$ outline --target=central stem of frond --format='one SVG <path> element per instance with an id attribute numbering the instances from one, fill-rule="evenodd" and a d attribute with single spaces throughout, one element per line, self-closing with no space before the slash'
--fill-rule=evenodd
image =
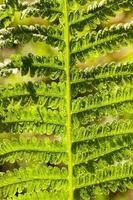
<path id="1" fill-rule="evenodd" d="M 70 74 L 70 39 L 69 30 L 68 13 L 68 0 L 64 0 L 64 9 L 65 25 L 64 24 L 65 41 L 66 45 L 65 50 L 65 58 L 64 56 L 65 61 L 66 77 L 66 92 L 67 110 L 67 142 L 68 160 L 68 165 L 69 183 L 69 200 L 73 200 L 73 175 L 72 158 L 72 151 L 71 153 L 72 147 L 72 141 L 71 136 L 72 138 L 71 131 L 72 127 L 71 122 L 71 91 Z"/>

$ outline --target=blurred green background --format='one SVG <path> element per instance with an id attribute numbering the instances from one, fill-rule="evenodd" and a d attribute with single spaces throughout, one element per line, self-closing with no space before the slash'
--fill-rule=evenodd
<path id="1" fill-rule="evenodd" d="M 38 55 L 57 55 L 57 50 L 51 47 L 50 47 L 44 43 L 36 42 L 38 43 L 36 43 L 31 42 L 24 45 L 14 46 L 13 48 L 0 50 L 0 62 L 1 62 L 6 59 L 8 60 L 12 54 L 16 54 L 27 55 L 28 53 L 32 53 Z M 122 61 L 129 61 L 133 60 L 133 45 L 129 45 L 129 46 L 125 48 L 125 47 L 122 48 L 118 51 L 110 53 L 106 55 L 98 56 L 100 55 L 92 56 L 91 58 L 87 59 L 86 63 L 77 63 L 78 66 L 84 68 L 90 66 L 94 66 L 98 64 L 102 64 L 113 61 L 117 62 Z M 108 26 L 108 27 L 114 24 L 131 22 L 133 19 L 133 12 L 131 11 L 125 10 L 124 12 L 122 11 L 118 12 L 115 17 L 110 18 L 107 23 L 101 24 L 99 25 L 98 29 L 100 29 L 104 27 L 104 26 Z M 47 21 L 43 20 L 40 18 L 36 18 L 32 17 L 21 20 L 20 19 L 20 13 L 16 12 L 12 22 L 10 26 L 15 26 L 18 24 L 32 25 L 33 24 L 43 24 L 47 26 L 49 25 Z M 95 200 L 133 200 L 133 192 L 131 191 L 126 192 L 128 193 L 122 193 L 112 194 L 111 193 L 109 197 L 100 196 L 102 197 L 97 197 L 97 199 Z M 18 73 L 17 76 L 15 75 L 10 76 L 8 79 L 0 79 L 0 83 L 1 85 L 9 83 L 18 82 L 29 80 L 28 76 L 21 77 Z M 0 0 L 0 4 L 4 1 Z"/>

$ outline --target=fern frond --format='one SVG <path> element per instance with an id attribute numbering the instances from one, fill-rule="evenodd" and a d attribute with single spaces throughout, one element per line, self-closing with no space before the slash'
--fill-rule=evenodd
<path id="1" fill-rule="evenodd" d="M 23 9 L 19 9 L 20 11 L 22 10 L 21 14 L 21 18 L 26 17 L 34 16 L 35 17 L 41 17 L 50 21 L 51 22 L 52 22 L 56 19 L 57 19 L 61 18 L 63 13 L 62 14 L 62 9 L 61 2 L 56 0 L 57 1 L 49 0 L 51 1 L 43 0 L 44 1 L 39 0 L 39 1 L 34 2 L 29 5 L 28 4 L 26 8 L 26 6 L 22 4 Z"/>
<path id="2" fill-rule="evenodd" d="M 62 82 L 58 83 L 54 82 L 47 84 L 44 82 L 40 81 L 38 82 L 34 82 L 22 83 L 14 84 L 16 85 L 10 84 L 5 86 L 1 86 L 0 89 L 0 97 L 3 98 L 19 96 L 32 95 L 41 96 L 45 95 L 43 96 L 64 97 L 65 91 L 64 92 L 65 87 L 65 83 Z"/>
<path id="3" fill-rule="evenodd" d="M 0 99 L 1 115 L 3 114 L 7 120 L 5 121 L 10 123 L 13 122 L 25 121 L 27 118 L 27 122 L 37 122 L 42 121 L 43 118 L 43 113 L 45 115 L 46 112 L 47 114 L 47 119 L 43 119 L 47 124 L 47 120 L 50 116 L 54 116 L 59 112 L 54 110 L 52 115 L 52 109 L 47 112 L 44 107 L 44 106 L 48 108 L 55 109 L 59 108 L 60 112 L 64 107 L 64 100 L 65 102 L 64 95 L 65 83 L 57 83 L 53 82 L 52 84 L 46 84 L 42 82 L 34 82 L 36 83 L 29 82 L 28 84 L 24 83 L 15 85 L 15 86 L 11 85 L 4 87 L 3 86 L 0 90 L 0 94 L 1 100 Z M 55 121 L 57 122 L 61 122 L 61 118 L 60 117 Z M 22 108 L 23 105 L 25 105 L 25 109 L 23 111 Z M 32 114 L 33 109 L 35 111 L 36 109 L 36 113 Z M 14 119 L 15 121 L 10 120 L 10 118 Z M 21 120 L 19 120 L 19 116 L 21 116 Z M 45 110 L 45 113 L 41 111 L 44 110 L 43 111 Z M 30 112 L 28 115 L 28 111 Z M 42 114 L 39 113 L 42 112 Z M 33 118 L 30 117 L 33 116 Z M 12 107 L 13 109 L 10 108 Z M 3 110 L 6 109 L 5 111 Z M 7 114 L 5 113 L 8 112 Z M 11 117 L 14 116 L 13 118 Z"/>
<path id="4" fill-rule="evenodd" d="M 55 142 L 48 139 L 41 140 L 36 138 L 33 138 L 27 139 L 23 137 L 18 138 L 20 139 L 16 139 L 14 138 L 10 140 L 5 140 L 5 139 L 0 142 L 0 165 L 4 164 L 5 162 L 9 162 L 13 163 L 18 160 L 32 161 L 38 161 L 43 163 L 47 163 L 49 162 L 53 164 L 63 163 L 67 163 L 67 156 L 65 144 L 61 143 L 62 142 L 55 141 Z"/>
<path id="5" fill-rule="evenodd" d="M 41 199 L 39 200 L 43 199 L 46 200 L 44 199 L 49 200 L 67 200 L 67 195 L 69 194 L 65 191 L 51 192 L 45 191 L 41 192 L 43 191 L 39 191 L 35 192 L 22 194 L 20 194 L 16 197 L 10 198 L 10 197 L 6 199 L 9 200 L 32 200 L 30 199 L 34 200 Z"/>
<path id="6" fill-rule="evenodd" d="M 8 197 L 8 196 L 12 197 L 13 196 L 18 192 L 18 193 L 22 193 L 26 188 L 27 192 L 37 191 L 42 189 L 43 190 L 47 189 L 56 191 L 64 189 L 68 190 L 67 189 L 67 170 L 64 168 L 60 169 L 57 167 L 39 167 L 37 166 L 33 168 L 23 168 L 17 169 L 12 172 L 7 171 L 7 172 L 0 175 L 0 196 L 4 198 Z"/>
<path id="7" fill-rule="evenodd" d="M 48 124 L 51 123 L 49 124 L 65 125 L 66 115 L 65 111 L 60 111 L 60 112 L 57 110 L 46 109 L 45 107 L 34 105 L 36 106 L 25 106 L 22 110 L 22 106 L 18 105 L 15 106 L 10 108 L 9 106 L 6 110 L 1 110 L 1 117 L 2 121 L 1 122 L 7 123 L 24 122 L 44 122 Z"/>
<path id="8" fill-rule="evenodd" d="M 133 43 L 133 22 L 115 25 L 108 27 L 102 28 L 103 22 L 113 16 L 126 10 L 131 11 L 133 6 L 133 0 L 98 0 L 95 2 L 91 0 L 38 0 L 34 2 L 15 0 L 5 0 L 0 7 L 0 48 L 11 47 L 13 47 L 30 42 L 45 42 L 50 49 L 45 53 L 49 55 L 53 54 L 58 56 L 40 56 L 29 54 L 25 56 L 19 55 L 15 55 L 9 59 L 0 64 L 0 76 L 5 82 L 7 77 L 13 74 L 16 79 L 19 74 L 25 82 L 9 85 L 5 83 L 0 86 L 0 161 L 1 169 L 5 171 L 0 173 L 0 199 L 37 200 L 49 199 L 68 200 L 89 200 L 97 194 L 109 194 L 110 190 L 114 192 L 118 190 L 125 191 L 129 188 L 133 189 L 133 166 L 132 162 L 133 144 L 133 84 L 133 62 L 127 63 L 110 63 L 89 68 L 85 70 L 79 70 L 85 60 L 86 57 L 94 54 L 103 55 L 127 46 Z M 38 17 L 39 23 L 48 25 L 30 25 L 35 20 L 33 19 L 29 20 L 29 25 L 19 25 L 13 27 L 14 22 L 24 24 L 21 18 L 32 17 Z M 20 18 L 18 22 L 16 20 L 17 15 Z M 39 50 L 38 54 L 44 53 Z M 42 23 L 42 19 L 47 20 Z"/>
<path id="9" fill-rule="evenodd" d="M 8 47 L 12 47 L 14 45 L 23 44 L 28 42 L 32 39 L 34 42 L 41 41 L 45 42 L 55 47 L 59 47 L 59 49 L 64 49 L 63 34 L 60 27 L 60 29 L 57 28 L 57 26 L 47 27 L 40 25 L 34 25 L 29 26 L 23 25 L 19 25 L 15 27 L 5 28 L 1 29 L 0 36 L 0 48 Z"/>
<path id="10" fill-rule="evenodd" d="M 32 54 L 28 54 L 27 56 L 15 55 L 11 56 L 11 58 L 7 60 L 6 60 L 2 63 L 0 63 L 0 77 L 7 77 L 14 73 L 14 69 L 15 69 L 17 69 L 17 72 L 15 70 L 15 74 L 20 71 L 22 76 L 25 75 L 27 75 L 29 73 L 31 77 L 37 76 L 38 77 L 48 77 L 52 80 L 61 79 L 65 79 L 64 64 L 63 60 L 62 62 L 58 57 L 50 57 L 40 56 L 36 56 Z"/>
<path id="11" fill-rule="evenodd" d="M 94 159 L 102 157 L 108 154 L 110 154 L 119 150 L 119 154 L 120 153 L 120 149 L 128 148 L 132 146 L 133 144 L 133 135 L 119 135 L 117 136 L 113 136 L 109 138 L 105 138 L 95 139 L 92 141 L 84 141 L 78 142 L 73 144 L 73 160 L 74 164 L 86 163 L 87 162 Z"/>
<path id="12" fill-rule="evenodd" d="M 118 63 L 112 62 L 113 63 L 108 63 L 104 65 L 99 65 L 95 67 L 89 67 L 84 70 L 83 69 L 79 71 L 78 68 L 74 67 L 72 68 L 71 73 L 71 82 L 72 84 L 76 84 L 84 82 L 96 80 L 100 79 L 101 82 L 104 78 L 106 82 L 106 79 L 116 79 L 117 77 L 121 78 L 120 77 L 128 76 L 133 74 L 133 62 L 122 63 Z"/>
<path id="13" fill-rule="evenodd" d="M 35 105 L 44 107 L 45 106 L 47 108 L 53 109 L 53 110 L 57 109 L 61 111 L 62 110 L 63 110 L 65 102 L 65 99 L 59 97 L 43 96 L 33 96 L 35 97 L 26 95 L 22 96 L 24 95 L 20 96 L 16 96 L 4 98 L 3 97 L 0 101 L 0 109 L 3 110 L 1 109 L 6 109 L 8 107 L 12 107 L 10 106 L 14 107 L 17 103 L 19 108 L 19 106 L 34 106 L 35 106 Z"/>
<path id="14" fill-rule="evenodd" d="M 66 126 L 61 124 L 53 123 L 49 123 L 41 121 L 25 121 L 23 122 L 17 121 L 15 122 L 1 122 L 0 125 L 0 133 L 6 132 L 7 133 L 20 134 L 24 133 L 40 134 L 55 135 L 64 137 L 66 134 Z"/>
<path id="15" fill-rule="evenodd" d="M 132 114 L 133 112 L 133 101 L 127 101 L 123 102 L 114 104 L 111 104 L 107 106 L 100 107 L 97 109 L 92 110 L 88 110 L 86 111 L 73 114 L 72 119 L 73 123 L 73 127 L 75 128 L 79 127 L 80 123 L 82 125 L 87 125 L 87 124 L 95 121 L 100 121 L 105 118 L 105 119 L 110 116 L 114 117 L 117 116 L 127 114 Z"/>
<path id="16" fill-rule="evenodd" d="M 133 67 L 133 63 L 131 62 L 129 63 L 111 63 L 103 65 L 99 65 L 95 67 L 86 68 L 85 70 L 80 70 L 79 72 L 78 68 L 74 67 L 72 68 L 71 73 L 71 79 L 72 97 L 75 98 L 78 96 L 85 95 L 92 93 L 95 94 L 101 92 L 99 93 L 103 93 L 107 91 L 118 90 L 118 88 L 125 87 L 125 88 L 130 87 L 130 86 L 132 83 Z"/>
<path id="17" fill-rule="evenodd" d="M 81 195 L 85 200 L 94 195 L 97 190 L 98 193 L 97 189 L 103 194 L 108 194 L 111 190 L 114 192 L 118 190 L 124 191 L 133 187 L 133 166 L 131 161 L 127 161 L 126 163 L 107 167 L 104 168 L 95 172 L 95 174 L 91 174 L 89 173 L 84 176 L 81 176 L 77 178 L 75 178 L 75 188 L 80 188 L 79 192 L 83 194 Z M 83 190 L 80 189 L 83 188 Z"/>
<path id="18" fill-rule="evenodd" d="M 43 0 L 39 0 L 29 4 L 26 3 L 28 2 L 15 1 L 8 1 L 10 0 L 6 1 L 1 5 L 0 12 L 0 28 L 8 26 L 11 22 L 11 20 L 14 15 L 16 11 L 21 13 L 21 19 L 25 17 L 32 17 L 30 16 L 37 17 L 41 17 L 50 21 L 51 22 L 58 18 L 60 18 L 62 15 L 62 11 L 61 6 L 59 2 L 60 1 L 50 0 L 51 1 Z"/>
<path id="19" fill-rule="evenodd" d="M 64 95 L 65 85 L 66 84 L 62 82 L 58 83 L 52 82 L 51 84 L 47 84 L 43 82 L 29 82 L 27 83 L 23 83 L 14 85 L 10 85 L 3 87 L 0 88 L 0 106 L 1 110 L 8 107 L 15 106 L 17 103 L 19 107 L 20 106 L 30 106 L 35 105 L 42 106 L 46 106 L 47 108 L 63 110 L 65 102 Z"/>
<path id="20" fill-rule="evenodd" d="M 110 124 L 109 123 L 104 125 L 96 125 L 96 124 L 85 127 L 83 126 L 79 128 L 75 129 L 73 129 L 73 142 L 87 141 L 96 139 L 101 138 L 107 138 L 112 136 L 123 135 L 127 135 L 133 133 L 133 121 L 131 120 L 118 120 L 120 121 L 115 121 Z"/>
<path id="21" fill-rule="evenodd" d="M 109 28 L 105 28 L 102 30 L 98 31 L 98 33 L 94 33 L 96 32 L 90 34 L 90 32 L 85 36 L 82 37 L 78 39 L 72 39 L 71 44 L 71 60 L 72 64 L 77 59 L 83 62 L 86 56 L 89 56 L 93 54 L 104 54 L 111 51 L 116 50 L 122 46 L 125 45 L 127 45 L 132 42 L 133 30 L 133 23 L 128 23 L 126 24 L 122 24 L 114 25 Z"/>
<path id="22" fill-rule="evenodd" d="M 124 0 L 118 0 L 116 5 L 115 0 L 108 1 L 110 0 L 103 0 L 105 1 L 96 2 L 92 3 L 87 9 L 81 10 L 71 11 L 69 15 L 69 22 L 71 27 L 71 31 L 75 30 L 79 31 L 83 31 L 84 27 L 88 26 L 87 27 L 87 29 L 89 28 L 93 28 L 102 22 L 106 20 L 110 17 L 115 16 L 115 12 L 121 9 L 123 10 L 129 8 L 129 9 L 132 8 L 132 1 L 130 0 L 122 1 Z"/>
<path id="23" fill-rule="evenodd" d="M 105 107 L 112 104 L 117 104 L 122 102 L 129 101 L 133 100 L 133 89 L 131 84 L 131 87 L 123 88 L 121 88 L 117 90 L 113 91 L 113 90 L 108 92 L 106 91 L 104 95 L 104 93 L 100 94 L 97 93 L 95 96 L 91 95 L 83 97 L 78 97 L 78 98 L 73 100 L 72 105 L 72 112 L 75 113 L 83 112 L 88 110 L 97 109 L 101 107 Z"/>

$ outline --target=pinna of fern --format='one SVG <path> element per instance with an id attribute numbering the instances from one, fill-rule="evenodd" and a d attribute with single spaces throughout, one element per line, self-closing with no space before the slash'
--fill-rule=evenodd
<path id="1" fill-rule="evenodd" d="M 76 64 L 85 62 L 88 57 L 99 55 L 105 55 L 133 43 L 133 22 L 122 23 L 113 25 L 109 27 L 104 27 L 100 24 L 105 22 L 118 13 L 128 10 L 132 10 L 133 4 L 133 0 L 118 0 L 117 2 L 113 0 L 92 1 L 84 0 L 39 0 L 28 3 L 24 1 L 14 0 L 5 0 L 0 7 L 0 49 L 11 48 L 31 42 L 35 43 L 40 42 L 45 43 L 54 49 L 55 48 L 57 56 L 36 55 L 29 52 L 27 55 L 15 54 L 9 58 L 0 63 L 0 77 L 5 80 L 12 75 L 15 76 L 21 75 L 24 79 L 27 75 L 29 80 L 20 83 L 0 85 L 0 164 L 4 172 L 0 172 L 0 198 L 9 200 L 34 199 L 32 200 L 42 199 L 85 200 L 92 199 L 99 194 L 107 195 L 111 192 L 122 191 L 129 189 L 133 189 L 133 165 L 132 161 L 133 141 L 133 127 L 132 123 L 133 107 L 133 62 L 112 62 L 80 70 Z M 47 25 L 32 24 L 32 25 L 18 24 L 15 26 L 11 25 L 15 17 L 15 13 L 19 13 L 20 19 L 33 17 L 37 18 L 38 16 L 47 21 Z M 7 163 L 12 163 L 13 170 L 7 167 Z"/>

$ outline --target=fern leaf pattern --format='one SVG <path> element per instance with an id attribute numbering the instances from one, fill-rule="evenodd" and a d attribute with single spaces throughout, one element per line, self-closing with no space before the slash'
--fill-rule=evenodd
<path id="1" fill-rule="evenodd" d="M 133 8 L 133 0 L 98 0 L 94 2 L 93 0 L 40 0 L 29 2 L 17 0 L 5 0 L 0 6 L 0 47 L 1 51 L 6 48 L 12 49 L 16 46 L 24 45 L 30 42 L 35 43 L 44 43 L 56 51 L 56 55 L 39 55 L 30 52 L 25 55 L 14 53 L 7 59 L 0 62 L 0 76 L 1 80 L 6 80 L 12 76 L 16 77 L 19 76 L 23 79 L 20 83 L 0 84 L 0 165 L 1 169 L 0 178 L 0 199 L 6 200 L 44 200 L 87 200 L 95 198 L 99 194 L 107 195 L 111 192 L 122 191 L 133 189 L 133 164 L 132 160 L 133 144 L 133 61 L 121 62 L 109 62 L 105 64 L 101 64 L 83 69 L 79 69 L 79 63 L 83 64 L 86 60 L 92 56 L 103 55 L 120 50 L 121 48 L 133 43 L 133 21 L 113 25 L 109 27 L 101 25 L 123 11 L 131 11 Z M 48 23 L 26 25 L 21 23 L 13 26 L 16 13 L 19 13 L 20 20 L 28 18 L 41 18 Z"/>

